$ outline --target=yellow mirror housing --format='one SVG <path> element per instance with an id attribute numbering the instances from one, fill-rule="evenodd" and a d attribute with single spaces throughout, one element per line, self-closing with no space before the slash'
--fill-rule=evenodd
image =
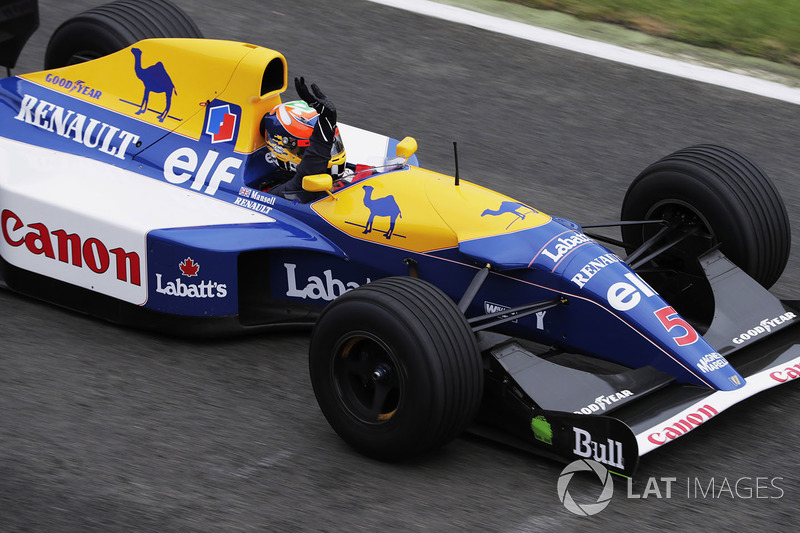
<path id="1" fill-rule="evenodd" d="M 415 139 L 407 136 L 403 140 L 398 143 L 396 150 L 397 155 L 407 160 L 417 151 L 417 143 Z"/>
<path id="2" fill-rule="evenodd" d="M 303 177 L 302 186 L 305 191 L 316 192 L 330 191 L 333 187 L 332 180 L 332 176 L 328 174 L 317 174 L 315 175 L 308 175 Z"/>

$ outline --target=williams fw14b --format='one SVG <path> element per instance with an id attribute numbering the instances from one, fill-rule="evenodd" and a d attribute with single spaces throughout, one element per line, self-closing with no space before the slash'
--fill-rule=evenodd
<path id="1" fill-rule="evenodd" d="M 111 53 L 103 50 L 79 60 L 66 44 L 79 33 L 68 22 L 55 33 L 60 52 L 42 71 L 0 79 L 0 275 L 6 288 L 119 323 L 160 330 L 225 334 L 312 326 L 309 366 L 314 393 L 331 427 L 356 450 L 382 460 L 398 460 L 440 447 L 468 428 L 564 461 L 590 457 L 620 474 L 631 475 L 643 455 L 688 433 L 747 397 L 800 377 L 798 302 L 779 300 L 767 290 L 782 274 L 789 255 L 790 229 L 784 203 L 769 178 L 745 156 L 721 146 L 701 145 L 679 150 L 650 165 L 633 180 L 622 201 L 619 237 L 606 237 L 608 230 L 552 216 L 500 193 L 420 167 L 414 139 L 397 140 L 343 123 L 338 127 L 348 156 L 345 174 L 307 176 L 303 182 L 311 201 L 271 194 L 263 185 L 273 166 L 259 126 L 264 114 L 287 103 L 287 63 L 281 53 L 251 44 L 195 38 L 145 39 Z"/>

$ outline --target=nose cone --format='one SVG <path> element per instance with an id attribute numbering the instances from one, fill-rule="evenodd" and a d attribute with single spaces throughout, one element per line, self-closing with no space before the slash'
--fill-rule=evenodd
<path id="1" fill-rule="evenodd" d="M 545 267 L 552 264 L 552 272 L 563 279 L 565 292 L 589 298 L 630 327 L 627 334 L 644 336 L 653 347 L 649 361 L 645 354 L 617 354 L 614 360 L 630 367 L 649 365 L 674 375 L 681 381 L 692 382 L 721 390 L 734 390 L 744 386 L 745 380 L 716 350 L 651 287 L 614 253 L 592 241 L 584 236 L 567 233 L 554 239 L 553 243 L 546 247 L 534 263 Z"/>
<path id="2" fill-rule="evenodd" d="M 571 301 L 563 310 L 562 320 L 570 325 L 570 335 L 552 339 L 554 344 L 568 350 L 576 350 L 633 368 L 651 366 L 676 377 L 679 382 L 695 384 L 721 390 L 734 390 L 744 386 L 745 380 L 709 343 L 617 255 L 578 231 L 554 219 L 542 226 L 513 233 L 460 242 L 459 247 L 461 252 L 483 263 L 490 263 L 495 270 L 508 270 L 523 278 L 528 271 L 540 283 L 543 278 L 547 286 L 558 290 Z"/>

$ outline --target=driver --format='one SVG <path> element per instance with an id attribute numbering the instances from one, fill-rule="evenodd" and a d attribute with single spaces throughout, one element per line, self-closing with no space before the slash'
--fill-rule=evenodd
<path id="1" fill-rule="evenodd" d="M 281 182 L 267 191 L 271 194 L 307 202 L 319 197 L 318 193 L 305 192 L 302 187 L 303 176 L 325 173 L 330 173 L 334 179 L 341 177 L 345 170 L 345 150 L 336 124 L 337 116 L 336 109 L 330 100 L 324 95 L 316 84 L 312 84 L 310 92 L 303 77 L 295 79 L 295 86 L 298 94 L 304 101 L 295 101 L 279 104 L 263 117 L 260 127 L 267 143 L 267 160 L 277 166 L 275 173 L 270 176 L 272 181 Z"/>

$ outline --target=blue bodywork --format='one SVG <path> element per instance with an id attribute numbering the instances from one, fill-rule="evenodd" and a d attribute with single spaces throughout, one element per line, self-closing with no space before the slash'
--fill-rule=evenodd
<path id="1" fill-rule="evenodd" d="M 143 306 L 157 312 L 190 317 L 238 316 L 245 305 L 319 309 L 342 293 L 381 277 L 410 274 L 409 263 L 415 264 L 414 271 L 458 302 L 478 271 L 488 263 L 492 270 L 465 313 L 469 317 L 561 297 L 562 303 L 550 309 L 497 326 L 496 331 L 638 368 L 650 366 L 674 376 L 677 381 L 724 390 L 740 388 L 745 380 L 654 291 L 611 251 L 585 236 L 574 222 L 555 218 L 540 227 L 459 242 L 457 246 L 421 253 L 355 238 L 332 226 L 309 205 L 279 197 L 251 188 L 271 171 L 263 150 L 245 154 L 234 151 L 233 143 L 213 143 L 205 134 L 197 141 L 19 78 L 0 79 L 0 121 L 3 136 L 19 142 L 97 160 L 198 195 L 203 195 L 272 217 L 272 222 L 155 229 L 146 233 L 147 298 Z M 227 114 L 236 114 L 236 107 L 216 100 L 208 107 L 226 110 L 204 121 L 212 133 L 219 130 Z M 402 188 L 407 167 L 381 174 L 384 182 Z M 68 117 L 87 116 L 79 131 L 69 131 Z M 512 213 L 525 205 L 511 202 L 504 207 Z M 393 157 L 396 141 L 389 142 L 386 157 Z M 253 312 L 248 324 L 258 324 L 258 312 Z"/>

